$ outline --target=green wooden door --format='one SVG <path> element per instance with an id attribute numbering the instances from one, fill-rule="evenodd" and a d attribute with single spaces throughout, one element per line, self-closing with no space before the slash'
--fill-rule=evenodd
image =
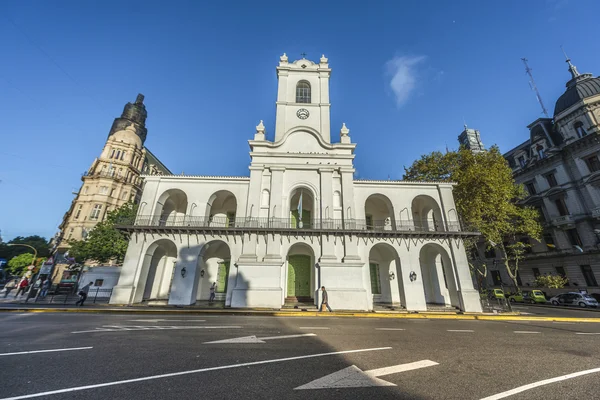
<path id="1" fill-rule="evenodd" d="M 288 257 L 288 281 L 287 296 L 292 297 L 310 297 L 311 293 L 310 281 L 311 261 L 310 256 L 302 255 L 292 255 Z"/>
<path id="2" fill-rule="evenodd" d="M 227 293 L 227 284 L 229 272 L 229 268 L 230 262 L 225 260 L 223 263 L 219 263 L 218 266 L 217 282 L 217 286 L 216 293 Z"/>
<path id="3" fill-rule="evenodd" d="M 369 265 L 370 271 L 370 277 L 372 294 L 381 294 L 380 279 L 379 273 L 379 269 L 378 265 L 374 263 L 370 263 Z"/>

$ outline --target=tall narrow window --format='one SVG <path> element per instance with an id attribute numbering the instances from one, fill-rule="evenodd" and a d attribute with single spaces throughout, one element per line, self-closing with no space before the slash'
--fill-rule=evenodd
<path id="1" fill-rule="evenodd" d="M 376 295 L 381 294 L 381 289 L 379 271 L 378 265 L 374 263 L 370 263 L 369 265 L 370 269 L 370 277 L 372 294 Z"/>
<path id="2" fill-rule="evenodd" d="M 520 156 L 518 159 L 519 164 L 521 168 L 524 168 L 526 164 L 526 161 L 524 156 Z"/>
<path id="3" fill-rule="evenodd" d="M 82 205 L 80 204 L 79 204 L 76 211 L 75 216 L 74 214 L 74 219 L 78 219 L 81 213 L 82 209 Z"/>
<path id="4" fill-rule="evenodd" d="M 560 216 L 570 215 L 569 214 L 569 212 L 564 201 L 564 199 L 560 198 L 559 198 L 554 201 Z"/>
<path id="5" fill-rule="evenodd" d="M 590 157 L 585 160 L 591 174 L 592 173 L 600 170 L 600 161 L 597 156 L 598 155 L 593 155 L 595 156 Z"/>
<path id="6" fill-rule="evenodd" d="M 119 159 L 120 157 L 121 152 L 119 149 L 116 154 L 116 159 Z"/>
<path id="7" fill-rule="evenodd" d="M 572 229 L 569 229 L 564 232 L 566 232 L 570 242 L 572 246 L 582 246 L 582 243 L 579 235 L 576 228 Z"/>
<path id="8" fill-rule="evenodd" d="M 555 175 L 552 173 L 548 174 L 545 177 L 550 188 L 558 185 L 557 182 Z"/>
<path id="9" fill-rule="evenodd" d="M 566 272 L 564 268 L 565 267 L 555 267 L 556 273 L 560 276 L 561 276 L 566 279 L 568 279 L 567 274 L 566 276 Z M 565 286 L 569 286 L 569 285 L 568 281 L 565 285 Z"/>
<path id="10" fill-rule="evenodd" d="M 532 268 L 532 271 L 534 275 L 534 278 L 537 278 L 541 275 L 540 272 L 539 268 Z"/>
<path id="11" fill-rule="evenodd" d="M 580 268 L 586 282 L 586 286 L 596 287 L 599 285 L 598 284 L 591 267 L 590 265 L 581 265 Z"/>
<path id="12" fill-rule="evenodd" d="M 533 182 L 529 182 L 525 184 L 528 192 L 529 192 L 530 195 L 534 195 L 538 193 L 537 192 L 535 188 L 535 186 Z"/>
<path id="13" fill-rule="evenodd" d="M 90 219 L 95 220 L 96 220 L 99 218 L 101 210 L 102 210 L 102 205 L 100 204 L 95 204 L 90 216 Z"/>
<path id="14" fill-rule="evenodd" d="M 297 84 L 296 91 L 296 103 L 310 103 L 311 101 L 311 88 L 309 83 L 304 81 L 302 81 Z"/>
<path id="15" fill-rule="evenodd" d="M 128 192 L 126 191 L 124 192 L 123 193 L 121 197 L 122 200 L 126 200 L 127 198 Z"/>
<path id="16" fill-rule="evenodd" d="M 577 134 L 580 138 L 587 135 L 587 133 L 583 127 L 583 126 L 582 122 L 579 121 L 574 124 L 574 128 Z"/>
<path id="17" fill-rule="evenodd" d="M 69 232 L 68 239 L 71 239 L 73 235 L 74 231 L 74 228 L 71 228 Z"/>
<path id="18" fill-rule="evenodd" d="M 119 159 L 123 160 L 124 160 L 124 159 L 126 152 L 127 151 L 123 151 L 121 155 L 121 158 Z"/>
<path id="19" fill-rule="evenodd" d="M 373 216 L 369 214 L 367 214 L 366 217 L 366 227 L 368 230 L 372 230 L 373 228 Z"/>
<path id="20" fill-rule="evenodd" d="M 99 194 L 104 195 L 108 193 L 108 187 L 106 186 L 101 186 L 99 189 Z"/>
<path id="21" fill-rule="evenodd" d="M 538 145 L 536 149 L 536 150 L 538 154 L 539 159 L 543 159 L 545 157 L 544 148 L 540 145 Z"/>
<path id="22" fill-rule="evenodd" d="M 111 153 L 110 158 L 114 158 L 115 152 L 114 148 Z"/>
<path id="23" fill-rule="evenodd" d="M 543 206 L 535 206 L 535 208 L 538 212 L 539 216 L 538 220 L 543 223 L 547 222 L 547 221 L 543 208 Z"/>
<path id="24" fill-rule="evenodd" d="M 551 233 L 545 233 L 543 236 L 544 242 L 545 242 L 547 246 L 549 251 L 557 250 L 556 249 L 556 245 L 555 247 L 554 239 Z"/>

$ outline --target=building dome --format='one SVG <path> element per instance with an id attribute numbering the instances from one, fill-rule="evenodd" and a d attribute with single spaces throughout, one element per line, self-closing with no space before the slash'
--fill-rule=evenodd
<path id="1" fill-rule="evenodd" d="M 600 94 L 600 77 L 595 78 L 590 74 L 584 74 L 576 77 L 567 83 L 567 90 L 558 99 L 555 106 L 554 114 L 555 116 L 577 103 L 581 100 Z"/>

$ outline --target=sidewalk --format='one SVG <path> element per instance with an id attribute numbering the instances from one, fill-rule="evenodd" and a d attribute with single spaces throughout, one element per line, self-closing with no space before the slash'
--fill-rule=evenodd
<path id="1" fill-rule="evenodd" d="M 81 313 L 137 313 L 160 314 L 202 314 L 248 316 L 299 317 L 343 317 L 366 318 L 415 319 L 440 319 L 463 320 L 506 321 L 582 322 L 593 323 L 600 323 L 600 318 L 584 318 L 519 315 L 518 313 L 492 314 L 484 314 L 449 312 L 418 312 L 396 311 L 374 312 L 340 311 L 335 311 L 331 313 L 325 312 L 294 310 L 255 309 L 243 309 L 223 308 L 219 306 L 207 307 L 196 306 L 176 307 L 154 306 L 119 306 L 104 304 L 93 304 L 80 307 L 72 305 L 52 305 L 29 303 L 4 302 L 0 307 L 0 312 L 13 312 L 50 313 L 54 312 Z"/>

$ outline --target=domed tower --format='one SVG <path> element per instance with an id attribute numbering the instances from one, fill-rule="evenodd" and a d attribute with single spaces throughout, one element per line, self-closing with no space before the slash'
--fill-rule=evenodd
<path id="1" fill-rule="evenodd" d="M 120 117 L 115 118 L 100 156 L 93 161 L 89 169 L 82 176 L 83 183 L 59 227 L 58 248 L 63 249 L 68 248 L 68 239 L 82 240 L 86 238 L 88 232 L 99 222 L 105 219 L 107 213 L 130 201 L 137 203 L 142 191 L 142 181 L 141 174 L 170 174 L 169 170 L 148 151 L 144 146 L 147 134 L 146 122 L 147 114 L 142 93 L 138 95 L 135 102 L 126 104 Z"/>

